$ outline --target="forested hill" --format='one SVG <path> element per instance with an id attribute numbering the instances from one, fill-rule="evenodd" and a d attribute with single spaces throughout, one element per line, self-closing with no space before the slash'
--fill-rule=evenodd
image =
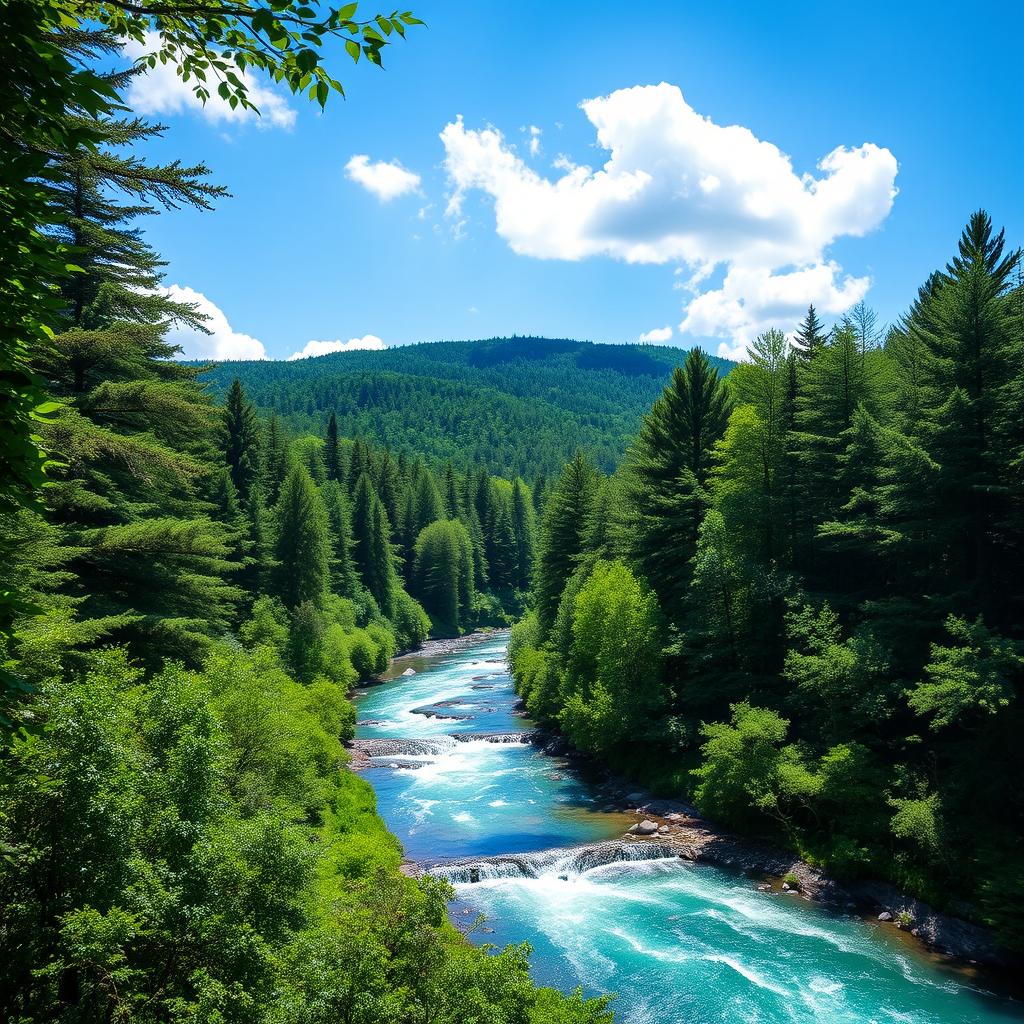
<path id="1" fill-rule="evenodd" d="M 219 398 L 237 376 L 253 402 L 264 411 L 276 411 L 294 431 L 322 433 L 328 414 L 335 411 L 342 436 L 365 435 L 396 450 L 414 450 L 434 459 L 486 465 L 495 474 L 529 476 L 557 471 L 578 446 L 606 471 L 613 470 L 643 416 L 667 383 L 671 370 L 686 357 L 682 349 L 656 346 L 606 345 L 560 339 L 514 337 L 475 341 L 452 341 L 410 345 L 379 351 L 356 351 L 288 362 L 262 361 L 226 362 L 205 375 Z M 724 359 L 711 358 L 721 374 L 734 365 Z"/>

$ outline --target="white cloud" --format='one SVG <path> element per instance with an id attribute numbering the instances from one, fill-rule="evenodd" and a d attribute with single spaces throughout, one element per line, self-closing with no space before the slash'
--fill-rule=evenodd
<path id="1" fill-rule="evenodd" d="M 347 341 L 337 340 L 312 340 L 307 342 L 303 349 L 288 356 L 288 361 L 320 356 L 332 353 L 359 350 L 381 350 L 387 347 L 380 337 L 370 334 L 357 338 L 352 338 Z"/>
<path id="2" fill-rule="evenodd" d="M 174 284 L 162 289 L 174 301 L 194 304 L 200 312 L 207 315 L 206 328 L 212 333 L 206 334 L 180 325 L 172 327 L 167 336 L 167 340 L 180 346 L 182 351 L 177 358 L 207 360 L 225 360 L 232 359 L 261 360 L 267 358 L 264 345 L 257 339 L 233 330 L 224 312 L 202 293 L 189 287 Z"/>
<path id="3" fill-rule="evenodd" d="M 738 360 L 745 356 L 747 345 L 761 332 L 776 325 L 790 330 L 805 314 L 809 303 L 813 302 L 819 314 L 837 317 L 865 296 L 871 282 L 867 277 L 842 276 L 841 268 L 833 262 L 823 262 L 789 272 L 774 273 L 766 268 L 734 265 L 728 272 L 720 288 L 703 292 L 689 302 L 679 329 L 681 333 L 729 338 L 719 345 L 718 355 Z"/>
<path id="4" fill-rule="evenodd" d="M 528 146 L 529 152 L 531 156 L 536 156 L 540 153 L 541 143 L 542 129 L 534 125 L 530 125 L 527 130 L 529 134 Z"/>
<path id="5" fill-rule="evenodd" d="M 552 180 L 528 167 L 495 127 L 469 131 L 459 116 L 441 132 L 451 186 L 447 214 L 459 219 L 467 193 L 477 189 L 493 198 L 497 231 L 515 252 L 537 258 L 575 260 L 601 255 L 633 263 L 681 262 L 692 272 L 684 287 L 695 293 L 679 329 L 730 338 L 734 348 L 768 321 L 784 327 L 812 301 L 824 311 L 841 311 L 863 294 L 869 282 L 862 278 L 844 278 L 825 252 L 838 237 L 866 235 L 886 218 L 894 202 L 897 161 L 890 151 L 871 143 L 834 149 L 817 164 L 818 176 L 796 174 L 788 156 L 741 125 L 721 126 L 692 110 L 677 87 L 664 83 L 623 89 L 580 104 L 608 158 L 600 169 L 574 165 L 561 156 L 555 166 L 564 173 Z M 725 268 L 725 281 L 720 289 L 700 294 L 700 284 L 720 265 Z"/>
<path id="6" fill-rule="evenodd" d="M 143 114 L 175 114 L 195 111 L 211 122 L 254 123 L 261 127 L 292 128 L 297 115 L 284 96 L 248 71 L 241 74 L 250 100 L 258 109 L 260 113 L 237 106 L 233 108 L 217 94 L 218 81 L 210 77 L 205 83 L 211 95 L 204 105 L 194 94 L 195 79 L 185 83 L 178 75 L 173 64 L 158 64 L 132 79 L 127 94 L 127 102 L 136 111 Z M 133 60 L 160 49 L 157 33 L 147 32 L 144 44 L 130 39 L 122 48 L 126 56 Z"/>
<path id="7" fill-rule="evenodd" d="M 419 175 L 404 168 L 397 160 L 389 162 L 382 161 L 372 162 L 366 154 L 359 154 L 352 157 L 346 165 L 346 172 L 349 179 L 359 184 L 384 202 L 418 190 L 422 180 Z"/>
<path id="8" fill-rule="evenodd" d="M 664 327 L 652 329 L 648 331 L 641 333 L 638 338 L 638 343 L 662 343 L 667 341 L 672 337 L 673 331 L 672 326 L 664 326 Z"/>

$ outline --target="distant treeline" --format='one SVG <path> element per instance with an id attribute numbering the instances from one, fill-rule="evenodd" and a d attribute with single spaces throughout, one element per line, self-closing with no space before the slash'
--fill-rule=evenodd
<path id="1" fill-rule="evenodd" d="M 684 354 L 678 349 L 652 346 L 612 345 L 528 337 L 519 337 L 473 342 L 441 342 L 398 347 L 382 351 L 357 351 L 288 362 L 256 361 L 223 364 L 203 375 L 218 395 L 238 376 L 251 399 L 263 412 L 273 411 L 296 432 L 321 432 L 328 416 L 333 413 L 343 436 L 368 436 L 396 451 L 407 450 L 423 454 L 436 464 L 478 465 L 507 478 L 556 473 L 577 446 L 587 451 L 603 471 L 613 471 L 645 413 Z M 710 360 L 724 373 L 733 365 L 727 360 Z"/>

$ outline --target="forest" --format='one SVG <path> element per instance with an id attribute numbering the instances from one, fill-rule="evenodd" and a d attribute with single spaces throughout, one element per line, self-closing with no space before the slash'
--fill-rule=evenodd
<path id="1" fill-rule="evenodd" d="M 531 715 L 560 729 L 577 749 L 670 795 L 686 794 L 706 816 L 741 832 L 781 842 L 839 878 L 884 877 L 933 904 L 991 925 L 1008 948 L 1024 949 L 1024 767 L 1020 694 L 1024 673 L 1020 583 L 1024 569 L 1024 292 L 1020 253 L 982 210 L 972 214 L 947 265 L 929 276 L 901 320 L 886 331 L 863 302 L 828 330 L 812 307 L 793 338 L 769 329 L 750 346 L 748 359 L 722 378 L 699 349 L 692 350 L 645 418 L 619 469 L 607 476 L 582 451 L 567 462 L 551 491 L 539 525 L 532 609 L 514 628 L 509 659 Z"/>
<path id="2" fill-rule="evenodd" d="M 468 342 L 436 342 L 401 346 L 382 351 L 354 351 L 289 362 L 260 361 L 228 362 L 213 368 L 206 377 L 216 394 L 223 394 L 237 376 L 260 411 L 275 411 L 294 431 L 321 431 L 324 418 L 334 411 L 345 436 L 367 435 L 398 450 L 409 448 L 438 462 L 451 461 L 458 466 L 482 466 L 501 476 L 555 475 L 577 446 L 585 450 L 602 471 L 611 472 L 679 358 L 677 349 L 652 345 L 610 345 L 559 339 L 515 337 Z M 708 357 L 724 373 L 732 365 L 728 360 Z"/>
<path id="3" fill-rule="evenodd" d="M 596 1022 L 608 1020 L 605 1002 L 534 987 L 528 975 L 528 946 L 475 949 L 447 922 L 448 883 L 400 874 L 401 847 L 377 815 L 372 787 L 345 767 L 356 715 L 348 691 L 428 636 L 510 621 L 529 582 L 537 495 L 520 480 L 492 477 L 484 467 L 430 463 L 419 453 L 349 436 L 327 415 L 313 432 L 294 432 L 278 416 L 260 417 L 237 381 L 215 403 L 197 367 L 178 360 L 166 333 L 176 323 L 202 328 L 202 315 L 161 291 L 163 263 L 138 226 L 159 209 L 208 209 L 224 195 L 203 166 L 148 162 L 140 149 L 165 129 L 129 113 L 120 98 L 142 67 L 100 74 L 122 41 L 156 20 L 184 68 L 209 58 L 208 45 L 229 39 L 259 67 L 258 36 L 279 40 L 274 66 L 294 86 L 319 91 L 324 68 L 309 63 L 310 14 L 284 3 L 249 20 L 155 6 L 136 16 L 109 5 L 18 2 L 3 6 L 0 25 L 18 87 L 3 121 L 4 165 L 21 177 L 4 188 L 4 353 L 0 527 L 4 576 L 0 597 L 0 1018 L 7 1021 L 405 1022 Z M 381 21 L 352 22 L 354 4 L 318 30 L 359 40 L 360 54 L 379 60 Z M 388 21 L 388 33 L 419 23 L 410 13 Z"/>

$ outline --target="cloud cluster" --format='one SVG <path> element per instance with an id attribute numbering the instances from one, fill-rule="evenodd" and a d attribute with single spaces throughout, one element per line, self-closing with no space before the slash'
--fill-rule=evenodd
<path id="1" fill-rule="evenodd" d="M 261 360 L 267 358 L 265 347 L 258 339 L 233 330 L 224 312 L 202 293 L 189 287 L 173 284 L 163 289 L 170 298 L 177 302 L 194 304 L 199 312 L 209 317 L 205 325 L 210 334 L 205 334 L 184 326 L 175 326 L 168 332 L 167 340 L 181 347 L 180 358 L 217 361 L 234 359 L 249 360 Z"/>
<path id="2" fill-rule="evenodd" d="M 287 357 L 289 361 L 321 356 L 332 353 L 359 350 L 381 350 L 387 347 L 382 339 L 372 334 L 367 334 L 359 338 L 351 338 L 346 341 L 338 340 L 312 340 L 306 343 L 302 350 L 294 353 Z"/>
<path id="3" fill-rule="evenodd" d="M 696 297 L 689 303 L 680 330 L 731 338 L 730 350 L 744 343 L 769 319 L 781 326 L 812 302 L 826 312 L 856 301 L 869 286 L 865 278 L 841 278 L 841 269 L 825 255 L 827 247 L 841 236 L 862 236 L 878 226 L 890 212 L 895 195 L 896 159 L 890 151 L 868 142 L 852 149 L 840 145 L 817 163 L 818 176 L 796 174 L 789 156 L 740 125 L 721 126 L 694 111 L 676 86 L 664 84 L 623 89 L 580 104 L 609 159 L 598 170 L 560 160 L 561 175 L 553 179 L 538 174 L 521 159 L 497 129 L 467 130 L 460 116 L 441 131 L 451 186 L 448 215 L 460 218 L 466 194 L 477 189 L 493 198 L 497 230 L 515 252 L 537 258 L 575 260 L 601 255 L 633 263 L 682 262 L 694 272 L 689 284 Z M 721 288 L 699 294 L 699 283 L 720 265 L 727 271 Z"/>
<path id="4" fill-rule="evenodd" d="M 251 101 L 260 113 L 238 106 L 233 108 L 216 93 L 217 82 L 209 79 L 206 84 L 212 94 L 204 105 L 194 94 L 195 81 L 184 82 L 178 75 L 173 64 L 158 64 L 132 79 L 127 94 L 127 102 L 138 113 L 151 115 L 172 114 L 195 111 L 211 122 L 232 124 L 253 123 L 262 128 L 273 127 L 289 129 L 294 125 L 296 113 L 283 95 L 248 71 L 241 74 Z M 147 31 L 145 42 L 141 44 L 134 40 L 127 42 L 122 50 L 132 61 L 159 50 L 159 39 L 156 33 Z"/>
<path id="5" fill-rule="evenodd" d="M 656 343 L 658 344 L 666 342 L 672 337 L 673 331 L 672 327 L 667 325 L 663 327 L 654 329 L 641 333 L 637 339 L 639 343 Z"/>
<path id="6" fill-rule="evenodd" d="M 362 154 L 352 156 L 345 168 L 347 177 L 373 194 L 383 203 L 406 194 L 418 191 L 422 180 L 419 175 L 403 167 L 397 160 L 389 162 L 381 161 L 371 162 L 369 156 Z"/>

